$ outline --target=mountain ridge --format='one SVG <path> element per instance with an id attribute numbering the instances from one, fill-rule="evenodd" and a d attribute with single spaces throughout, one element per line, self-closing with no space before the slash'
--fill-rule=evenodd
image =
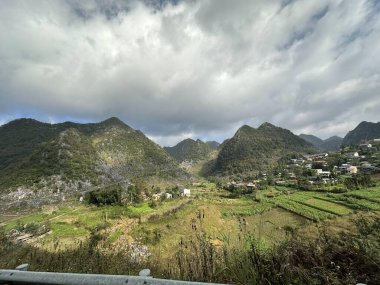
<path id="1" fill-rule="evenodd" d="M 145 136 L 141 131 L 135 130 L 116 117 L 112 117 L 101 122 L 84 124 L 69 122 L 54 124 L 45 123 L 32 119 L 18 119 L 0 126 L 0 191 L 10 187 L 16 187 L 24 185 L 34 185 L 47 177 L 56 176 L 61 176 L 63 180 L 72 181 L 77 180 L 85 181 L 89 180 L 93 184 L 99 184 L 104 180 L 119 181 L 125 179 L 130 179 L 137 176 L 148 176 L 176 177 L 184 174 L 180 168 L 178 163 L 167 154 L 165 150 Z"/>
<path id="2" fill-rule="evenodd" d="M 336 151 L 340 149 L 343 140 L 344 139 L 338 136 L 333 136 L 328 138 L 324 140 L 316 136 L 308 134 L 300 134 L 299 137 L 300 137 L 306 141 L 311 143 L 320 150 L 323 151 Z"/>
<path id="3" fill-rule="evenodd" d="M 342 145 L 342 146 L 346 146 L 355 144 L 359 144 L 368 140 L 379 138 L 380 138 L 380 122 L 375 123 L 373 122 L 362 121 L 352 130 L 347 133 L 343 140 Z"/>
<path id="4" fill-rule="evenodd" d="M 206 143 L 199 139 L 195 140 L 191 139 L 192 138 L 187 138 L 176 145 L 172 147 L 163 147 L 167 152 L 179 162 L 188 161 L 199 161 L 204 159 L 212 152 L 212 148 Z"/>
<path id="5" fill-rule="evenodd" d="M 235 173 L 249 173 L 253 172 L 266 171 L 277 165 L 278 160 L 283 156 L 295 152 L 316 152 L 315 147 L 301 138 L 295 135 L 291 131 L 273 125 L 267 122 L 265 122 L 256 129 L 245 124 L 237 130 L 234 136 L 223 143 L 211 174 L 231 175 Z"/>

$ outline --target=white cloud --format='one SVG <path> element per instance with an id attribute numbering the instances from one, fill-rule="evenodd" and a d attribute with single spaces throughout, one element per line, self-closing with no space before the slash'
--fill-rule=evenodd
<path id="1" fill-rule="evenodd" d="M 115 115 L 133 126 L 147 132 L 150 137 L 163 144 L 171 144 L 187 136 L 218 139 L 231 134 L 236 127 L 246 122 L 258 123 L 268 121 L 298 132 L 308 132 L 324 137 L 335 134 L 342 135 L 363 120 L 378 121 L 380 73 L 380 26 L 379 7 L 374 0 L 345 1 L 341 0 L 300 1 L 186 1 L 175 5 L 168 2 L 159 9 L 138 1 L 93 1 L 3 1 L 0 16 L 0 112 L 0 120 L 5 121 L 7 117 L 32 112 L 51 121 L 58 121 L 64 117 L 73 117 L 82 120 L 96 120 Z"/>

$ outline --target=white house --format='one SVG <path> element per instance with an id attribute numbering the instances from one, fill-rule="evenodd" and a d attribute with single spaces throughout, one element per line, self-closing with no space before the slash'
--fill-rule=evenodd
<path id="1" fill-rule="evenodd" d="M 329 171 L 322 171 L 319 175 L 323 178 L 329 178 L 331 174 L 331 172 Z"/>
<path id="2" fill-rule="evenodd" d="M 166 199 L 172 199 L 173 197 L 171 193 L 165 193 L 166 197 Z"/>
<path id="3" fill-rule="evenodd" d="M 351 174 L 357 174 L 357 170 L 358 171 L 356 166 L 350 166 L 347 168 L 347 172 Z"/>
<path id="4" fill-rule="evenodd" d="M 354 158 L 358 158 L 359 157 L 359 153 L 357 152 L 352 152 L 345 154 L 348 156 L 346 157 Z"/>
<path id="5" fill-rule="evenodd" d="M 183 196 L 190 197 L 191 193 L 190 195 L 190 189 L 187 189 L 185 188 L 181 190 L 181 196 Z"/>

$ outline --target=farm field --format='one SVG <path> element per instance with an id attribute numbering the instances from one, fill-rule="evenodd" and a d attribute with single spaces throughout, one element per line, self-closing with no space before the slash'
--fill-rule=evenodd
<path id="1" fill-rule="evenodd" d="M 284 187 L 270 187 L 266 190 L 259 191 L 256 200 L 250 194 L 244 195 L 239 198 L 229 198 L 229 192 L 217 188 L 215 184 L 207 183 L 191 188 L 192 195 L 191 199 L 176 199 L 163 201 L 154 207 L 147 202 L 133 206 L 106 206 L 98 207 L 85 205 L 77 202 L 64 205 L 53 210 L 12 217 L 3 220 L 2 229 L 6 232 L 19 229 L 28 225 L 45 225 L 49 226 L 49 232 L 37 239 L 33 238 L 27 242 L 50 249 L 64 249 L 70 246 L 77 246 L 79 241 L 86 239 L 95 233 L 100 233 L 103 238 L 103 244 L 117 248 L 129 243 L 138 243 L 147 246 L 152 253 L 162 256 L 169 256 L 182 241 L 192 239 L 201 231 L 206 233 L 209 240 L 218 245 L 224 244 L 234 246 L 240 243 L 242 239 L 251 236 L 258 238 L 269 244 L 275 243 L 286 238 L 289 230 L 305 227 L 316 222 L 348 216 L 361 211 L 373 211 L 380 210 L 380 187 L 376 187 L 343 193 L 336 194 L 307 191 L 298 191 Z"/>

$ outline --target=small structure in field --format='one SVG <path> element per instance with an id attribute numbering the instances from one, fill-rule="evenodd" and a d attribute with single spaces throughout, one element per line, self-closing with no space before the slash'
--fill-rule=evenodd
<path id="1" fill-rule="evenodd" d="M 188 197 L 190 197 L 191 194 L 190 189 L 185 188 L 181 190 L 181 196 Z"/>
<path id="2" fill-rule="evenodd" d="M 166 199 L 172 199 L 173 197 L 174 196 L 170 193 L 165 193 Z"/>
<path id="3" fill-rule="evenodd" d="M 152 196 L 152 200 L 155 201 L 157 201 L 161 199 L 161 195 L 163 194 L 160 193 L 154 193 Z"/>

